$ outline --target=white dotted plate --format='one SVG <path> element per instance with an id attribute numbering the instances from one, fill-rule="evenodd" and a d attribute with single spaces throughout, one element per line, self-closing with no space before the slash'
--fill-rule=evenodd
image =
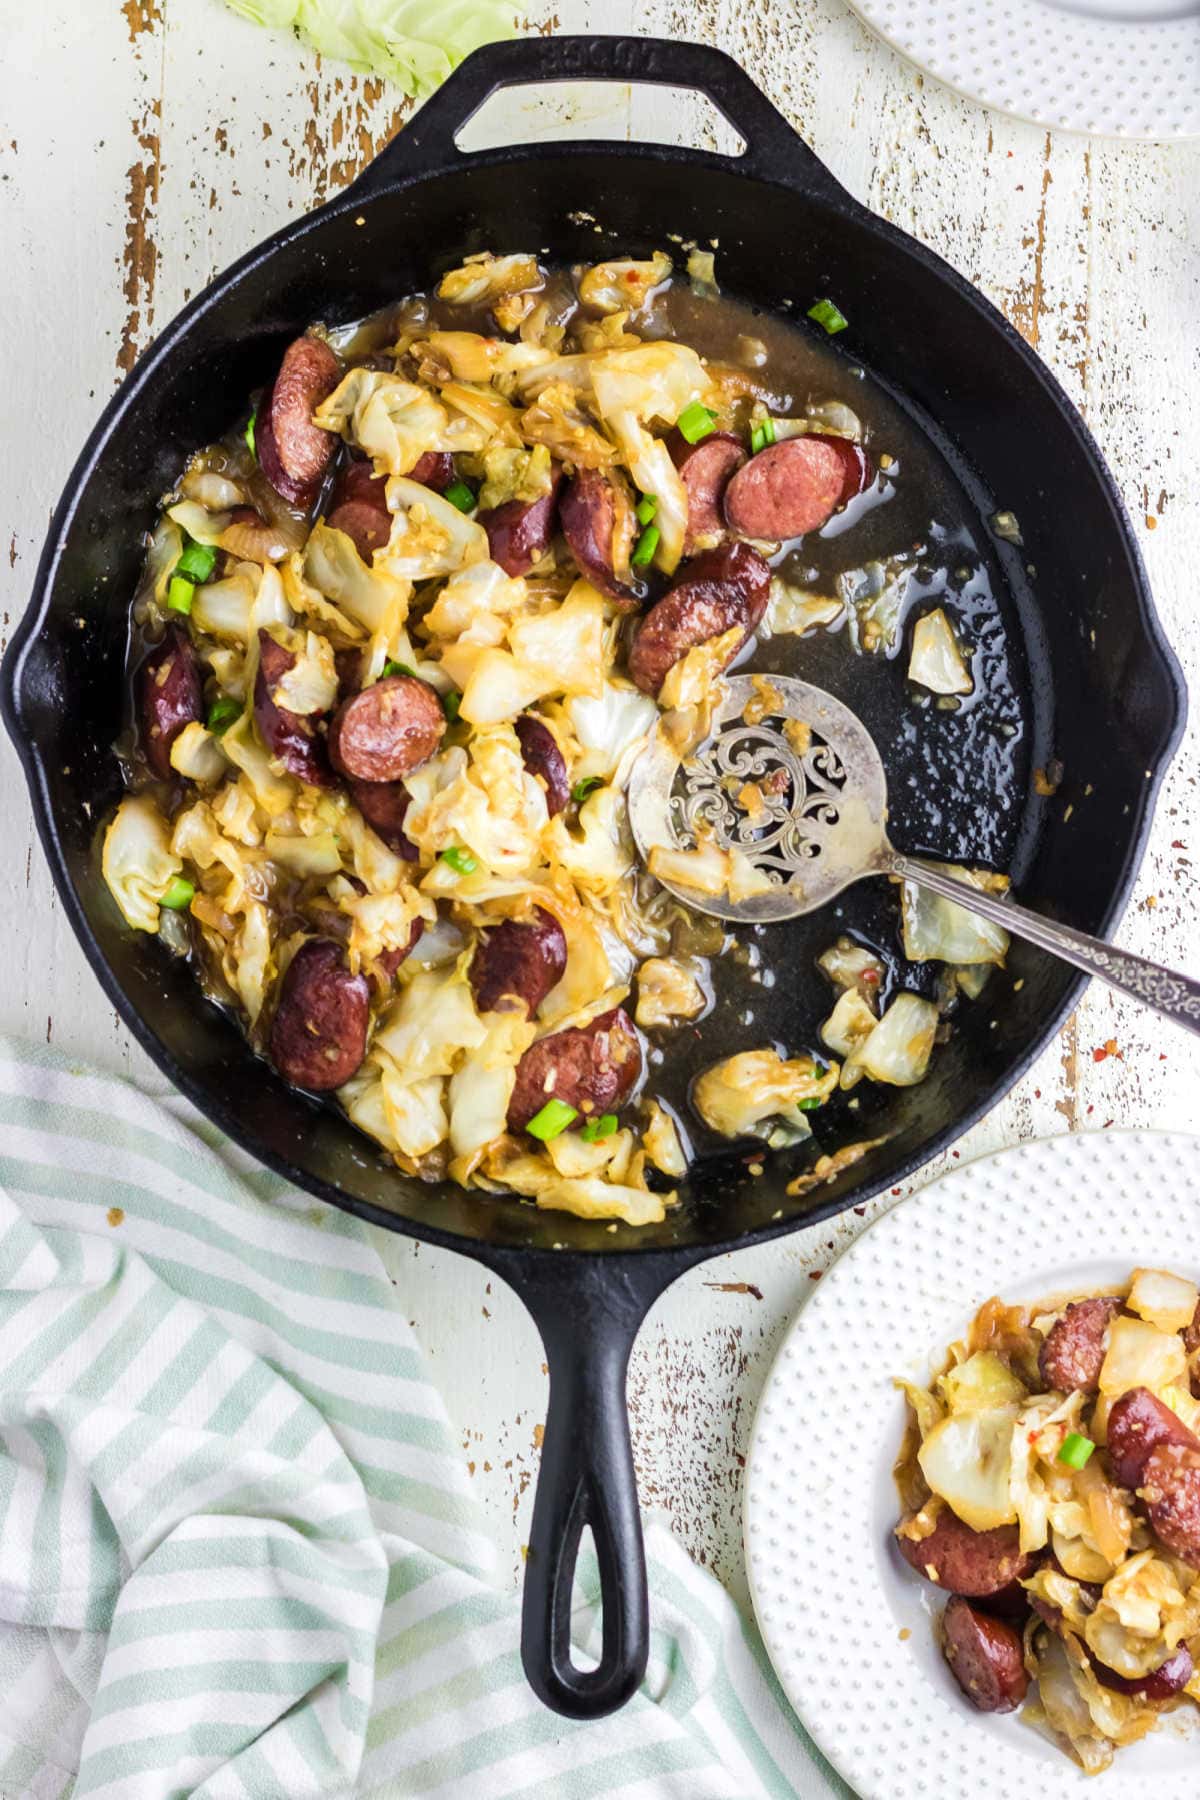
<path id="1" fill-rule="evenodd" d="M 961 1695 L 937 1649 L 932 1623 L 943 1597 L 903 1563 L 891 1540 L 899 1504 L 891 1472 L 905 1423 L 904 1401 L 892 1384 L 897 1373 L 922 1381 L 988 1296 L 1030 1300 L 1124 1280 L 1136 1265 L 1166 1267 L 1200 1279 L 1200 1139 L 1179 1134 L 1099 1133 L 1054 1138 L 977 1160 L 933 1184 L 867 1229 L 821 1280 L 783 1340 L 760 1401 L 748 1458 L 744 1518 L 747 1566 L 757 1620 L 782 1686 L 813 1739 L 864 1800 L 1030 1800 L 1030 1794 L 1091 1795 L 1093 1800 L 1196 1800 L 1200 1736 L 1193 1707 L 1169 1715 L 1143 1743 L 1119 1750 L 1106 1774 L 1092 1779 L 1019 1717 L 980 1715 Z"/>
<path id="2" fill-rule="evenodd" d="M 1160 140 L 1200 136 L 1200 0 L 850 0 L 863 19 L 897 50 L 961 93 L 994 108 L 1049 127 L 1106 136 Z"/>

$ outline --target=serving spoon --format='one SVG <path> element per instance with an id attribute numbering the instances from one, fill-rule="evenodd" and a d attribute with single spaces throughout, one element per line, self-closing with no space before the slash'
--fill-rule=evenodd
<path id="1" fill-rule="evenodd" d="M 631 826 L 640 854 L 657 879 L 694 911 L 751 924 L 775 922 L 813 912 L 857 880 L 883 874 L 915 883 L 1057 956 L 1200 1035 L 1200 983 L 951 876 L 932 863 L 897 851 L 887 837 L 887 777 L 874 741 L 855 713 L 829 693 L 797 678 L 772 675 L 727 677 L 705 741 L 681 757 L 662 721 L 633 768 L 628 795 Z M 742 854 L 762 878 L 745 897 L 707 893 L 663 875 L 653 851 L 690 851 L 703 842 Z M 749 783 L 758 792 L 752 813 L 737 797 Z"/>

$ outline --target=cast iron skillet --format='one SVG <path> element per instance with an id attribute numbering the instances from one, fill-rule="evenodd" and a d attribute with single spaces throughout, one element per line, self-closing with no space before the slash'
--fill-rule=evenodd
<path id="1" fill-rule="evenodd" d="M 1122 503 L 1087 430 L 1051 376 L 995 310 L 935 255 L 851 200 L 734 62 L 712 48 L 644 39 L 530 38 L 473 54 L 348 191 L 251 252 L 186 307 L 128 377 L 87 442 L 53 518 L 28 611 L 4 662 L 3 716 L 24 763 L 40 834 L 67 914 L 102 985 L 144 1049 L 202 1112 L 263 1162 L 316 1195 L 371 1221 L 474 1257 L 518 1290 L 541 1329 L 550 1369 L 549 1411 L 526 1571 L 522 1652 L 529 1680 L 548 1706 L 575 1717 L 598 1716 L 624 1703 L 644 1674 L 650 1625 L 625 1399 L 626 1360 L 639 1325 L 661 1290 L 700 1259 L 823 1219 L 901 1179 L 983 1115 L 1026 1068 L 1079 997 L 1084 979 L 1018 944 L 1010 962 L 1019 989 L 971 1008 L 920 1088 L 886 1091 L 880 1116 L 889 1140 L 833 1184 L 799 1199 L 786 1195 L 787 1167 L 752 1176 L 736 1157 L 700 1170 L 665 1223 L 638 1233 L 412 1181 L 397 1172 L 337 1113 L 290 1089 L 249 1052 L 236 1025 L 199 997 L 189 968 L 122 924 L 99 878 L 97 833 L 121 791 L 111 746 L 119 728 L 128 605 L 155 508 L 191 448 L 220 434 L 249 391 L 270 379 L 284 345 L 314 319 L 336 322 L 363 315 L 485 247 L 546 249 L 559 262 L 650 252 L 668 232 L 720 244 L 720 279 L 733 293 L 774 309 L 833 293 L 853 323 L 848 347 L 942 428 L 944 446 L 986 515 L 998 504 L 1016 511 L 1038 568 L 1035 595 L 1018 552 L 1001 546 L 1031 669 L 1034 761 L 1058 754 L 1068 774 L 1056 802 L 1030 801 L 1013 856 L 1023 899 L 1095 933 L 1115 924 L 1139 863 L 1156 786 L 1182 728 L 1185 690 L 1160 630 Z M 740 158 L 646 145 L 575 142 L 461 154 L 454 134 L 495 90 L 508 84 L 587 78 L 671 84 L 705 93 L 746 140 Z M 592 1527 L 601 1570 L 604 1654 L 593 1671 L 572 1664 L 569 1637 L 571 1579 L 583 1526 Z M 819 1018 L 827 995 L 810 969 L 796 967 L 788 1002 Z M 587 213 L 614 234 L 598 237 Z"/>

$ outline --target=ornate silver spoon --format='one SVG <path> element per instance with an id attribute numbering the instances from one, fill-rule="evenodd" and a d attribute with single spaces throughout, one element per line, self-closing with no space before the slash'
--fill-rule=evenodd
<path id="1" fill-rule="evenodd" d="M 885 874 L 917 883 L 1104 981 L 1200 1035 L 1200 983 L 949 876 L 936 866 L 894 850 L 887 835 L 887 788 L 883 764 L 870 734 L 852 711 L 828 693 L 794 677 L 729 677 L 706 740 L 681 759 L 661 724 L 634 767 L 629 789 L 629 815 L 638 850 L 657 878 L 695 911 L 749 923 L 775 922 L 813 911 L 863 877 Z M 757 891 L 740 898 L 704 892 L 664 873 L 654 851 L 689 851 L 705 843 L 739 854 L 758 872 Z M 755 792 L 753 811 L 738 799 L 749 783 Z"/>

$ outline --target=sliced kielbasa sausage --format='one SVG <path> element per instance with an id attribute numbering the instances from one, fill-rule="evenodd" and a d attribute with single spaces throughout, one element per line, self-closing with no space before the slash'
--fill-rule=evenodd
<path id="1" fill-rule="evenodd" d="M 388 543 L 393 520 L 386 499 L 386 476 L 375 476 L 371 462 L 361 458 L 353 458 L 342 466 L 335 481 L 327 523 L 330 528 L 342 531 L 351 538 L 362 560 L 369 565 L 373 560 L 374 551 Z"/>
<path id="2" fill-rule="evenodd" d="M 452 453 L 431 451 L 422 454 L 409 472 L 408 479 L 442 493 L 456 480 L 456 469 Z"/>
<path id="3" fill-rule="evenodd" d="M 567 957 L 566 939 L 559 921 L 545 909 L 537 906 L 531 921 L 505 920 L 487 933 L 480 942 L 471 964 L 470 979 L 479 1012 L 521 1011 L 530 1018 L 564 973 Z"/>
<path id="4" fill-rule="evenodd" d="M 910 1566 L 949 1592 L 977 1599 L 997 1594 L 1013 1582 L 1029 1578 L 1036 1564 L 1035 1556 L 1020 1552 L 1018 1527 L 1009 1524 L 984 1532 L 975 1531 L 947 1507 L 939 1514 L 933 1532 L 920 1540 L 897 1536 L 897 1548 Z"/>
<path id="5" fill-rule="evenodd" d="M 295 656 L 274 639 L 266 629 L 259 629 L 259 664 L 254 687 L 254 714 L 259 733 L 267 749 L 289 772 L 310 785 L 326 787 L 335 785 L 325 743 L 311 716 L 297 714 L 276 703 L 274 692 L 282 678 L 295 664 Z"/>
<path id="6" fill-rule="evenodd" d="M 652 607 L 639 624 L 628 657 L 629 672 L 636 685 L 647 693 L 656 696 L 670 668 L 694 647 L 741 627 L 740 641 L 730 652 L 731 659 L 754 631 L 766 610 L 770 588 L 770 568 L 762 556 L 748 544 L 730 543 L 700 554 L 687 565 L 673 587 Z"/>
<path id="7" fill-rule="evenodd" d="M 1153 1531 L 1168 1551 L 1194 1567 L 1200 1567 L 1200 1448 L 1174 1442 L 1162 1442 L 1152 1451 L 1142 1472 L 1140 1487 Z"/>
<path id="8" fill-rule="evenodd" d="M 280 1074 L 294 1085 L 318 1092 L 336 1088 L 354 1076 L 365 1055 L 369 1013 L 369 986 L 364 976 L 350 974 L 339 945 L 329 939 L 313 938 L 302 944 L 293 957 L 284 976 L 269 1039 L 269 1057 Z"/>
<path id="9" fill-rule="evenodd" d="M 532 502 L 512 500 L 478 514 L 477 520 L 487 531 L 491 559 L 511 577 L 524 576 L 548 549 L 554 533 L 559 490 L 563 477 L 561 468 L 555 465 L 550 491 Z"/>
<path id="10" fill-rule="evenodd" d="M 1094 1394 L 1097 1390 L 1112 1319 L 1122 1310 L 1122 1301 L 1118 1297 L 1105 1296 L 1091 1298 L 1068 1306 L 1047 1335 L 1039 1354 L 1039 1370 L 1048 1387 L 1063 1392 L 1082 1391 Z"/>
<path id="11" fill-rule="evenodd" d="M 339 382 L 341 371 L 336 355 L 325 341 L 308 335 L 295 340 L 285 352 L 274 385 L 260 409 L 255 440 L 259 463 L 270 484 L 288 503 L 306 508 L 312 505 L 339 441 L 335 435 L 312 424 L 312 414 Z"/>
<path id="12" fill-rule="evenodd" d="M 780 541 L 797 538 L 822 527 L 840 504 L 847 480 L 846 463 L 834 440 L 808 434 L 774 443 L 757 453 L 732 477 L 724 493 L 724 514 L 729 528 L 740 536 L 761 540 Z"/>
<path id="13" fill-rule="evenodd" d="M 1140 1387 L 1127 1390 L 1113 1403 L 1108 1416 L 1106 1449 L 1112 1474 L 1119 1485 L 1132 1491 L 1141 1486 L 1147 1459 L 1160 1445 L 1173 1444 L 1200 1450 L 1200 1443 L 1179 1416 L 1147 1389 Z"/>
<path id="14" fill-rule="evenodd" d="M 565 760 L 550 728 L 533 714 L 524 712 L 516 719 L 515 728 L 527 772 L 542 781 L 545 788 L 548 813 L 552 816 L 562 811 L 567 805 L 570 791 Z"/>
<path id="15" fill-rule="evenodd" d="M 948 1602 L 941 1619 L 942 1646 L 945 1658 L 962 1691 L 978 1710 L 991 1713 L 1012 1712 L 1024 1700 L 1028 1686 L 1021 1635 L 1010 1625 L 974 1607 L 965 1599 L 955 1594 Z"/>
<path id="16" fill-rule="evenodd" d="M 328 528 L 342 532 L 351 539 L 361 560 L 369 566 L 373 563 L 374 552 L 388 543 L 392 522 L 391 515 L 386 510 L 382 512 L 365 501 L 348 501 L 334 508 L 327 521 Z"/>
<path id="17" fill-rule="evenodd" d="M 1151 1701 L 1166 1700 L 1183 1689 L 1191 1679 L 1194 1671 L 1193 1659 L 1185 1644 L 1181 1646 L 1161 1664 L 1158 1669 L 1143 1677 L 1124 1677 L 1111 1670 L 1092 1655 L 1091 1660 L 1097 1679 L 1105 1686 L 1124 1695 L 1141 1697 Z"/>
<path id="18" fill-rule="evenodd" d="M 816 440 L 829 446 L 840 458 L 843 469 L 843 486 L 835 511 L 846 505 L 866 489 L 874 478 L 874 472 L 871 461 L 862 446 L 850 440 L 838 437 L 816 435 Z"/>
<path id="19" fill-rule="evenodd" d="M 576 1125 L 620 1107 L 628 1097 L 641 1073 L 642 1053 L 636 1030 L 625 1011 L 618 1006 L 583 1027 L 572 1027 L 540 1039 L 526 1051 L 517 1067 L 516 1079 L 508 1110 L 509 1130 L 520 1132 L 551 1098 L 557 1098 L 580 1113 Z"/>
<path id="20" fill-rule="evenodd" d="M 632 609 L 645 591 L 635 578 L 629 561 L 637 534 L 637 522 L 633 504 L 623 482 L 595 469 L 579 469 L 568 484 L 560 505 L 560 525 L 579 569 L 593 586 L 624 609 Z"/>
<path id="21" fill-rule="evenodd" d="M 427 760 L 437 748 L 447 724 L 437 690 L 414 676 L 396 675 L 383 678 L 342 702 L 333 718 L 329 732 L 329 751 L 334 767 L 349 778 L 369 782 L 400 781 Z"/>
<path id="22" fill-rule="evenodd" d="M 394 853 L 409 861 L 419 860 L 419 850 L 402 829 L 412 797 L 400 781 L 373 782 L 350 780 L 349 785 L 350 797 L 368 824 Z"/>
<path id="23" fill-rule="evenodd" d="M 690 557 L 698 548 L 711 547 L 724 536 L 725 524 L 722 503 L 726 485 L 747 460 L 747 452 L 740 438 L 730 432 L 714 432 L 693 445 L 677 430 L 670 433 L 665 441 L 686 490 L 688 503 L 688 520 L 683 554 Z"/>
<path id="24" fill-rule="evenodd" d="M 141 746 L 152 773 L 163 780 L 171 777 L 170 750 L 174 741 L 185 726 L 202 718 L 202 687 L 196 658 L 188 633 L 179 625 L 172 622 L 161 642 L 150 653 L 140 671 Z"/>

